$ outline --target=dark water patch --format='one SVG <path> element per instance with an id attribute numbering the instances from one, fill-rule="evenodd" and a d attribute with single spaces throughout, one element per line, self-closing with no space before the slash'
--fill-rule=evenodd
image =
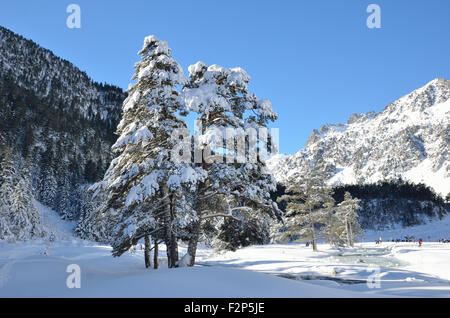
<path id="1" fill-rule="evenodd" d="M 368 281 L 360 279 L 349 279 L 336 277 L 320 275 L 302 274 L 288 274 L 282 273 L 284 274 L 273 274 L 276 276 L 293 280 L 324 280 L 331 281 L 346 285 L 364 284 Z"/>

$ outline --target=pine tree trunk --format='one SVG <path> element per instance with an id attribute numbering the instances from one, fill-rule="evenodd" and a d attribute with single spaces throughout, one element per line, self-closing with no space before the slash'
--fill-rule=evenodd
<path id="1" fill-rule="evenodd" d="M 158 260 L 159 247 L 159 243 L 158 243 L 157 239 L 154 239 L 154 269 L 158 269 L 159 265 Z"/>
<path id="2" fill-rule="evenodd" d="M 199 237 L 201 227 L 201 223 L 200 220 L 196 222 L 195 221 L 193 228 L 193 233 L 190 239 L 188 244 L 188 248 L 187 252 L 190 256 L 190 260 L 188 266 L 192 267 L 193 266 L 195 265 L 195 261 L 197 248 Z"/>
<path id="3" fill-rule="evenodd" d="M 172 239 L 171 231 L 170 227 L 166 225 L 165 227 L 164 234 L 164 239 L 166 246 L 166 252 L 168 264 L 168 268 L 172 268 L 173 266 L 173 262 L 172 264 L 173 259 L 172 252 L 173 252 Z"/>
<path id="4" fill-rule="evenodd" d="M 168 196 L 168 191 L 167 187 L 163 187 L 163 196 L 167 198 L 164 199 L 164 214 L 163 219 L 164 227 L 164 239 L 166 246 L 166 252 L 167 256 L 168 268 L 172 268 L 175 267 L 174 258 L 173 252 L 175 247 L 173 245 L 173 238 L 174 236 L 172 232 L 171 209 L 171 204 L 170 199 Z"/>
<path id="5" fill-rule="evenodd" d="M 147 235 L 145 237 L 145 252 L 144 250 L 145 264 L 146 268 L 152 267 L 151 266 L 151 246 L 150 237 L 151 236 Z"/>
<path id="6" fill-rule="evenodd" d="M 350 241 L 350 246 L 352 247 L 354 246 L 353 237 L 353 236 L 351 224 L 349 221 L 349 225 Z"/>
<path id="7" fill-rule="evenodd" d="M 171 227 L 171 247 L 172 249 L 171 254 L 172 260 L 171 262 L 173 267 L 177 267 L 179 265 L 177 265 L 179 260 L 178 245 L 176 236 Z M 170 201 L 170 217 L 171 223 L 172 225 L 175 218 L 175 205 L 174 198 L 171 194 Z"/>
<path id="8" fill-rule="evenodd" d="M 316 239 L 315 236 L 314 223 L 311 222 L 311 227 L 312 243 L 313 251 L 317 251 Z"/>
<path id="9" fill-rule="evenodd" d="M 187 253 L 189 254 L 190 258 L 188 265 L 189 267 L 193 267 L 195 264 L 197 248 L 200 234 L 201 230 L 201 216 L 198 212 L 207 208 L 207 199 L 200 199 L 196 201 L 194 208 L 197 212 L 198 219 L 197 221 L 193 223 L 191 235 L 190 240 L 189 238 Z M 199 193 L 205 194 L 207 187 L 203 181 L 198 188 Z M 207 165 L 203 162 L 202 168 L 206 170 L 208 169 Z"/>
<path id="10" fill-rule="evenodd" d="M 179 256 L 178 253 L 178 245 L 176 237 L 172 232 L 171 239 L 171 249 L 172 247 L 171 255 L 172 259 L 171 264 L 172 262 L 172 267 L 178 267 Z"/>
<path id="11" fill-rule="evenodd" d="M 313 209 L 309 208 L 309 221 L 311 229 L 312 246 L 313 250 L 313 251 L 317 251 L 317 248 L 315 235 L 314 222 L 313 222 L 311 214 L 312 214 L 312 210 Z"/>
<path id="12" fill-rule="evenodd" d="M 347 218 L 346 220 L 347 240 L 347 244 L 350 248 L 352 246 L 350 238 L 350 228 L 349 223 Z"/>

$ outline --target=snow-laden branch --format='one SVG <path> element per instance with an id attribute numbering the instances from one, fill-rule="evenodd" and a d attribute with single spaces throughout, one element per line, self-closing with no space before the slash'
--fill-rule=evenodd
<path id="1" fill-rule="evenodd" d="M 238 221 L 240 221 L 239 219 L 232 215 L 225 213 L 218 213 L 216 214 L 208 215 L 200 217 L 200 220 L 203 220 L 213 218 L 219 217 L 230 218 L 234 219 Z"/>
<path id="2" fill-rule="evenodd" d="M 218 217 L 231 218 L 240 221 L 240 219 L 236 217 L 232 214 L 234 211 L 243 210 L 252 211 L 253 209 L 249 207 L 244 206 L 238 207 L 231 207 L 229 198 L 227 201 L 227 205 L 228 209 L 227 208 L 227 213 L 221 212 L 210 214 L 205 215 L 200 217 L 199 219 L 202 220 Z M 200 215 L 207 213 L 211 213 L 213 212 L 209 210 L 205 210 L 201 212 L 200 211 Z"/>

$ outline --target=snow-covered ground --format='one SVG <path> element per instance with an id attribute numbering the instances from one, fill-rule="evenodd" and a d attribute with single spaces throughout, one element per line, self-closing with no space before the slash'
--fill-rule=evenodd
<path id="1" fill-rule="evenodd" d="M 222 267 L 203 267 L 151 270 L 144 269 L 142 252 L 138 251 L 134 254 L 127 254 L 117 259 L 111 258 L 110 248 L 78 241 L 54 244 L 50 247 L 46 256 L 38 253 L 44 249 L 38 242 L 13 246 L 4 244 L 0 245 L 0 297 L 323 297 L 338 297 L 342 292 L 338 289 L 325 287 L 305 282 L 298 282 L 261 273 L 237 269 L 229 269 Z M 70 274 L 65 272 L 69 264 L 77 264 L 81 270 L 81 289 L 68 289 L 65 282 Z M 348 297 L 357 296 L 356 293 L 349 292 Z"/>
<path id="2" fill-rule="evenodd" d="M 160 251 L 162 266 L 160 270 L 144 269 L 143 252 L 139 248 L 133 253 L 127 253 L 119 258 L 112 258 L 110 247 L 78 239 L 70 235 L 74 225 L 62 221 L 50 210 L 38 204 L 41 213 L 46 214 L 45 221 L 58 239 L 52 242 L 44 240 L 12 244 L 0 241 L 0 297 L 394 297 L 450 297 L 450 244 L 426 242 L 421 248 L 415 243 L 384 243 L 377 245 L 373 242 L 358 243 L 354 249 L 336 250 L 325 244 L 319 244 L 319 252 L 314 252 L 303 244 L 276 244 L 244 248 L 235 252 L 217 253 L 205 247 L 200 247 L 197 267 L 170 269 L 164 268 L 164 251 Z M 77 264 L 81 270 L 81 288 L 69 289 L 65 283 L 72 273 L 66 271 L 70 264 Z M 183 245 L 180 249 L 181 256 L 185 251 Z"/>
<path id="3" fill-rule="evenodd" d="M 206 266 L 222 266 L 228 268 L 240 268 L 284 277 L 302 282 L 306 281 L 322 286 L 333 288 L 338 288 L 343 292 L 340 296 L 347 297 L 346 292 L 359 292 L 358 297 L 450 297 L 450 244 L 426 243 L 420 248 L 415 243 L 382 243 L 381 246 L 374 243 L 358 243 L 354 249 L 336 250 L 325 244 L 319 244 L 319 252 L 313 252 L 311 248 L 301 244 L 277 244 L 262 246 L 254 246 L 220 255 L 202 257 L 199 263 Z"/>

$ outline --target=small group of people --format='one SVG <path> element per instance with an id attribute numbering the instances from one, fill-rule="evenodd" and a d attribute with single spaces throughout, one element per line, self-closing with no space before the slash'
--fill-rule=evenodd
<path id="1" fill-rule="evenodd" d="M 396 243 L 403 242 L 414 242 L 416 241 L 414 236 L 406 236 L 402 239 L 395 239 L 391 238 L 390 241 L 391 242 L 398 242 Z"/>
<path id="2" fill-rule="evenodd" d="M 393 242 L 397 243 L 402 242 L 416 242 L 416 238 L 413 236 L 404 236 L 403 240 L 399 238 L 397 239 L 390 238 L 388 241 L 389 242 Z M 441 238 L 443 239 L 440 239 L 436 242 L 443 243 L 450 243 L 450 239 L 446 238 Z M 423 243 L 423 239 L 421 237 L 417 242 L 419 246 L 420 247 L 421 247 Z M 382 243 L 382 239 L 380 235 L 380 238 L 374 242 L 378 245 Z"/>
<path id="3" fill-rule="evenodd" d="M 404 236 L 404 238 L 402 239 L 395 239 L 391 238 L 390 237 L 389 242 L 393 242 L 397 243 L 402 242 L 416 242 L 416 240 L 414 236 Z M 422 246 L 423 240 L 421 237 L 417 242 L 420 248 Z M 381 236 L 377 241 L 376 239 L 376 244 L 381 244 L 382 241 Z"/>
<path id="4" fill-rule="evenodd" d="M 392 239 L 392 238 L 388 241 L 393 242 L 397 242 L 395 243 L 402 242 L 416 242 L 416 241 L 414 236 L 405 236 L 404 239 Z M 450 243 L 450 239 L 443 238 L 438 240 L 437 241 L 437 242 L 442 243 Z M 418 241 L 419 242 L 420 240 L 423 244 L 423 241 L 421 237 Z"/>

